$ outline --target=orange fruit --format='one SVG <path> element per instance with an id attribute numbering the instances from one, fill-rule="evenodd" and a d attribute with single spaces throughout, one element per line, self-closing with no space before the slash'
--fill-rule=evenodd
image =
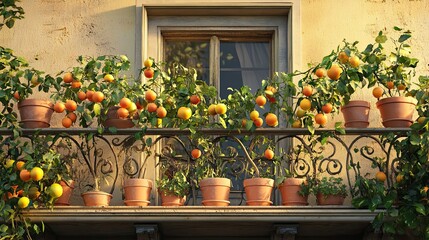
<path id="1" fill-rule="evenodd" d="M 216 111 L 216 104 L 211 104 L 208 108 L 208 113 L 213 116 L 217 114 Z"/>
<path id="2" fill-rule="evenodd" d="M 30 203 L 30 199 L 27 197 L 21 197 L 18 201 L 17 205 L 18 205 L 19 208 L 26 208 L 28 207 Z"/>
<path id="3" fill-rule="evenodd" d="M 145 77 L 151 79 L 149 78 L 153 78 L 154 74 L 154 70 L 152 68 L 148 68 L 144 70 L 144 75 Z"/>
<path id="4" fill-rule="evenodd" d="M 153 64 L 153 61 L 149 58 L 144 61 L 144 65 L 146 68 L 150 68 Z"/>
<path id="5" fill-rule="evenodd" d="M 356 56 L 353 56 L 349 58 L 349 62 L 352 67 L 355 68 L 359 67 L 360 63 L 360 59 Z"/>
<path id="6" fill-rule="evenodd" d="M 159 107 L 156 111 L 157 117 L 159 118 L 163 118 L 167 116 L 167 112 L 165 108 L 161 106 L 162 107 Z"/>
<path id="7" fill-rule="evenodd" d="M 266 89 L 266 90 L 271 91 L 274 95 L 277 91 L 277 89 L 275 87 L 271 86 L 267 86 Z"/>
<path id="8" fill-rule="evenodd" d="M 94 91 L 90 90 L 89 89 L 86 93 L 86 98 L 90 101 L 92 101 L 92 96 L 93 98 Z"/>
<path id="9" fill-rule="evenodd" d="M 343 51 L 339 53 L 338 57 L 339 61 L 343 64 L 347 63 L 349 61 L 349 57 L 346 52 Z"/>
<path id="10" fill-rule="evenodd" d="M 200 97 L 197 95 L 193 95 L 190 97 L 190 101 L 192 105 L 193 104 L 196 105 L 200 103 Z"/>
<path id="11" fill-rule="evenodd" d="M 266 149 L 264 153 L 264 156 L 265 158 L 270 160 L 274 158 L 274 151 L 270 149 Z"/>
<path id="12" fill-rule="evenodd" d="M 194 149 L 191 151 L 191 155 L 193 159 L 198 159 L 201 155 L 201 151 L 198 149 Z"/>
<path id="13" fill-rule="evenodd" d="M 54 106 L 54 111 L 58 113 L 62 113 L 65 109 L 66 108 L 65 104 L 61 102 L 57 102 Z"/>
<path id="14" fill-rule="evenodd" d="M 63 75 L 63 80 L 65 83 L 69 83 L 73 82 L 74 79 L 72 73 L 68 72 Z"/>
<path id="15" fill-rule="evenodd" d="M 79 91 L 77 94 L 79 100 L 83 101 L 84 100 L 87 98 L 86 93 L 82 91 Z"/>
<path id="16" fill-rule="evenodd" d="M 261 107 L 265 105 L 267 100 L 264 96 L 261 95 L 257 97 L 255 101 L 257 105 Z"/>
<path id="17" fill-rule="evenodd" d="M 16 165 L 16 169 L 20 171 L 21 170 L 22 170 L 25 163 L 24 161 L 17 161 Z"/>
<path id="18" fill-rule="evenodd" d="M 322 113 L 319 113 L 315 115 L 315 122 L 320 125 L 324 126 L 327 122 L 327 117 L 326 115 Z"/>
<path id="19" fill-rule="evenodd" d="M 406 87 L 404 86 L 406 85 L 400 84 L 397 86 L 398 90 L 405 90 Z"/>
<path id="20" fill-rule="evenodd" d="M 28 169 L 24 169 L 20 171 L 20 179 L 25 182 L 29 181 L 31 179 L 31 175 L 30 171 L 26 170 Z"/>
<path id="21" fill-rule="evenodd" d="M 292 128 L 301 128 L 302 126 L 301 120 L 295 120 L 292 124 Z"/>
<path id="22" fill-rule="evenodd" d="M 342 69 L 342 68 L 335 64 L 334 65 L 333 64 L 329 70 L 328 68 L 327 75 L 331 80 L 338 80 L 340 77 L 343 70 Z"/>
<path id="23" fill-rule="evenodd" d="M 148 90 L 147 92 L 146 90 L 145 97 L 146 101 L 148 102 L 152 102 L 156 100 L 157 96 L 157 95 L 154 91 L 150 90 Z"/>
<path id="24" fill-rule="evenodd" d="M 389 89 L 393 89 L 394 87 L 394 83 L 392 81 L 388 81 L 386 84 L 386 87 Z"/>
<path id="25" fill-rule="evenodd" d="M 155 103 L 151 102 L 152 103 L 148 103 L 147 108 L 148 112 L 156 112 L 158 107 Z"/>
<path id="26" fill-rule="evenodd" d="M 221 103 L 220 103 L 216 105 L 215 110 L 217 114 L 221 115 L 226 113 L 227 111 L 227 106 L 225 104 Z"/>
<path id="27" fill-rule="evenodd" d="M 254 121 L 255 120 L 258 118 L 259 118 L 259 112 L 255 110 L 253 110 L 250 114 L 250 119 Z"/>
<path id="28" fill-rule="evenodd" d="M 247 123 L 247 119 L 243 118 L 241 122 L 241 126 L 244 128 L 245 128 Z"/>
<path id="29" fill-rule="evenodd" d="M 13 97 L 17 100 L 21 99 L 20 98 L 19 92 L 17 91 L 15 91 L 13 95 Z"/>
<path id="30" fill-rule="evenodd" d="M 73 123 L 73 122 L 70 118 L 66 117 L 65 116 L 62 120 L 62 126 L 66 128 L 70 128 Z"/>
<path id="31" fill-rule="evenodd" d="M 308 97 L 312 95 L 313 93 L 313 88 L 310 86 L 304 86 L 302 92 L 302 94 Z"/>
<path id="32" fill-rule="evenodd" d="M 386 174 L 384 172 L 380 171 L 378 172 L 377 172 L 375 176 L 377 178 L 375 179 L 381 182 L 385 182 L 387 178 Z"/>
<path id="33" fill-rule="evenodd" d="M 65 116 L 70 119 L 71 119 L 71 120 L 73 123 L 76 122 L 77 118 L 77 116 L 74 112 L 70 112 Z"/>
<path id="34" fill-rule="evenodd" d="M 119 105 L 123 108 L 127 109 L 131 107 L 132 103 L 132 101 L 128 98 L 125 97 L 121 99 L 119 103 Z"/>
<path id="35" fill-rule="evenodd" d="M 107 74 L 103 77 L 104 81 L 105 81 L 110 83 L 114 81 L 114 78 L 112 74 Z"/>
<path id="36" fill-rule="evenodd" d="M 128 117 L 129 116 L 129 112 L 126 108 L 120 107 L 117 111 L 117 116 L 122 119 L 124 119 Z"/>
<path id="37" fill-rule="evenodd" d="M 425 122 L 426 118 L 427 117 L 422 116 L 418 118 L 417 121 L 419 124 L 423 124 Z"/>
<path id="38" fill-rule="evenodd" d="M 429 186 L 424 186 L 423 188 L 423 192 L 426 193 L 428 192 L 429 188 Z"/>
<path id="39" fill-rule="evenodd" d="M 30 187 L 30 189 L 28 191 L 28 197 L 33 200 L 37 199 L 40 195 L 41 193 L 39 192 L 37 187 Z"/>
<path id="40" fill-rule="evenodd" d="M 326 75 L 326 69 L 322 68 L 318 68 L 315 73 L 315 75 L 319 78 L 324 78 Z"/>
<path id="41" fill-rule="evenodd" d="M 71 88 L 78 89 L 76 88 L 81 88 L 82 84 L 80 81 L 73 81 L 71 85 Z"/>
<path id="42" fill-rule="evenodd" d="M 256 127 L 261 127 L 263 124 L 263 119 L 258 117 L 258 119 L 257 117 L 254 121 L 253 119 L 253 123 L 254 123 Z"/>
<path id="43" fill-rule="evenodd" d="M 93 102 L 98 103 L 103 101 L 105 97 L 103 93 L 99 91 L 95 92 L 94 92 L 91 99 L 92 99 Z"/>
<path id="44" fill-rule="evenodd" d="M 306 111 L 310 109 L 311 107 L 311 101 L 308 99 L 303 99 L 301 100 L 299 105 L 302 110 Z"/>
<path id="45" fill-rule="evenodd" d="M 304 115 L 305 117 L 306 111 L 300 108 L 299 107 L 296 111 L 295 115 L 299 118 L 302 118 Z"/>
<path id="46" fill-rule="evenodd" d="M 333 107 L 331 103 L 326 103 L 326 104 L 322 106 L 322 110 L 324 113 L 328 113 L 327 114 L 332 112 Z"/>
<path id="47" fill-rule="evenodd" d="M 266 122 L 268 126 L 273 127 L 277 126 L 278 124 L 278 119 L 276 115 L 272 113 L 268 113 L 266 116 L 265 121 Z"/>
<path id="48" fill-rule="evenodd" d="M 375 87 L 372 92 L 373 96 L 378 99 L 383 95 L 384 91 L 381 87 Z"/>
<path id="49" fill-rule="evenodd" d="M 8 159 L 4 165 L 6 169 L 11 168 L 13 165 L 15 161 L 16 160 L 10 159 Z"/>
<path id="50" fill-rule="evenodd" d="M 192 110 L 190 108 L 186 107 L 180 107 L 178 110 L 177 115 L 180 119 L 187 120 L 191 117 L 192 113 Z"/>
<path id="51" fill-rule="evenodd" d="M 63 193 L 63 189 L 61 185 L 57 183 L 53 183 L 49 188 L 49 193 L 52 198 L 57 198 L 61 197 Z"/>
<path id="52" fill-rule="evenodd" d="M 73 100 L 66 100 L 65 107 L 68 111 L 75 111 L 77 109 L 77 105 L 75 101 Z"/>
<path id="53" fill-rule="evenodd" d="M 396 182 L 398 183 L 402 182 L 403 178 L 403 175 L 402 174 L 398 174 L 396 177 Z"/>
<path id="54" fill-rule="evenodd" d="M 34 181 L 38 181 L 42 179 L 44 175 L 44 174 L 43 170 L 39 167 L 34 167 L 31 171 L 30 173 L 31 177 Z"/>

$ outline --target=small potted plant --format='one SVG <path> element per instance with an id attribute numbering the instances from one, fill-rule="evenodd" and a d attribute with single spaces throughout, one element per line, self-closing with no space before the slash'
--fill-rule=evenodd
<path id="1" fill-rule="evenodd" d="M 162 206 L 183 206 L 186 200 L 186 196 L 190 190 L 190 185 L 188 177 L 188 173 L 189 169 L 181 164 L 174 164 L 163 162 L 161 168 L 162 177 L 156 181 L 159 193 L 161 197 Z"/>
<path id="2" fill-rule="evenodd" d="M 308 196 L 310 192 L 308 185 L 307 178 L 294 177 L 294 175 L 290 173 L 289 169 L 284 169 L 284 175 L 276 179 L 276 184 L 280 190 L 282 201 L 282 205 L 287 206 L 304 206 L 308 205 Z"/>
<path id="3" fill-rule="evenodd" d="M 326 176 L 321 179 L 315 179 L 311 186 L 311 191 L 316 197 L 316 201 L 318 205 L 342 205 L 347 194 L 347 190 L 346 186 L 343 182 L 343 179 L 339 177 L 340 178 L 331 177 L 327 178 Z"/>

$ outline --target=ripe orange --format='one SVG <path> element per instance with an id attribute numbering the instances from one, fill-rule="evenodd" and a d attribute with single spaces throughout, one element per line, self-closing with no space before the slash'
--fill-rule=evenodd
<path id="1" fill-rule="evenodd" d="M 167 112 L 165 108 L 161 106 L 162 107 L 159 107 L 156 111 L 157 117 L 159 118 L 163 118 L 167 116 Z"/>
<path id="2" fill-rule="evenodd" d="M 302 94 L 308 97 L 312 95 L 313 93 L 313 88 L 310 86 L 304 86 L 302 92 Z"/>
<path id="3" fill-rule="evenodd" d="M 299 118 L 302 118 L 304 115 L 305 117 L 306 111 L 300 108 L 299 107 L 296 111 L 295 115 Z"/>
<path id="4" fill-rule="evenodd" d="M 20 171 L 20 179 L 25 182 L 29 181 L 31 178 L 30 170 L 29 172 L 27 169 L 24 169 Z"/>
<path id="5" fill-rule="evenodd" d="M 66 83 L 71 83 L 74 79 L 72 73 L 68 72 L 66 73 L 65 73 L 63 77 L 63 81 Z"/>
<path id="6" fill-rule="evenodd" d="M 73 123 L 76 122 L 77 118 L 77 116 L 74 112 L 70 112 L 65 116 L 72 120 Z"/>
<path id="7" fill-rule="evenodd" d="M 322 68 L 318 68 L 315 73 L 315 75 L 319 78 L 324 78 L 326 75 L 326 69 Z"/>
<path id="8" fill-rule="evenodd" d="M 310 109 L 311 107 L 311 101 L 308 99 L 303 99 L 301 100 L 299 105 L 302 110 L 306 111 Z"/>
<path id="9" fill-rule="evenodd" d="M 77 95 L 80 101 L 81 100 L 82 101 L 86 99 L 87 97 L 85 92 L 81 91 L 80 90 L 77 94 Z"/>
<path id="10" fill-rule="evenodd" d="M 347 63 L 349 61 L 349 57 L 346 52 L 343 51 L 339 53 L 338 57 L 339 61 L 343 64 Z"/>
<path id="11" fill-rule="evenodd" d="M 324 113 L 328 113 L 327 114 L 332 112 L 333 107 L 331 103 L 326 103 L 326 104 L 322 106 L 322 110 Z"/>
<path id="12" fill-rule="evenodd" d="M 356 56 L 353 56 L 349 58 L 349 62 L 352 67 L 355 68 L 359 67 L 360 63 L 360 59 Z"/>
<path id="13" fill-rule="evenodd" d="M 17 91 L 15 91 L 13 95 L 13 97 L 17 100 L 21 99 L 20 98 L 19 92 Z"/>
<path id="14" fill-rule="evenodd" d="M 337 65 L 334 64 L 334 66 L 333 64 L 329 70 L 328 68 L 327 75 L 331 80 L 337 80 L 339 79 L 341 75 L 343 70 L 342 69 L 342 68 Z"/>
<path id="15" fill-rule="evenodd" d="M 250 119 L 254 121 L 255 120 L 258 118 L 259 118 L 259 112 L 255 110 L 253 110 L 250 114 Z"/>
<path id="16" fill-rule="evenodd" d="M 398 174 L 396 177 L 396 182 L 398 183 L 402 182 L 403 178 L 403 175 L 402 174 Z"/>
<path id="17" fill-rule="evenodd" d="M 378 172 L 377 172 L 375 177 L 377 178 L 375 179 L 381 182 L 385 182 L 387 178 L 386 174 L 384 172 L 380 171 Z"/>
<path id="18" fill-rule="evenodd" d="M 80 81 L 73 81 L 71 85 L 71 88 L 78 89 L 76 88 L 81 88 L 82 84 Z"/>
<path id="19" fill-rule="evenodd" d="M 157 96 L 157 95 L 154 91 L 150 90 L 148 90 L 147 92 L 146 90 L 145 97 L 146 101 L 148 102 L 152 102 L 156 100 Z"/>
<path id="20" fill-rule="evenodd" d="M 386 87 L 389 89 L 393 89 L 394 87 L 394 83 L 392 81 L 388 81 L 386 84 Z"/>
<path id="21" fill-rule="evenodd" d="M 244 128 L 245 128 L 247 123 L 247 119 L 243 118 L 241 122 L 241 126 Z"/>
<path id="22" fill-rule="evenodd" d="M 49 193 L 52 198 L 59 198 L 63 193 L 63 189 L 61 185 L 57 183 L 53 183 L 49 188 Z"/>
<path id="23" fill-rule="evenodd" d="M 254 121 L 253 119 L 253 123 L 254 123 L 256 127 L 261 127 L 263 124 L 263 119 L 258 117 L 258 119 L 257 117 Z"/>
<path id="24" fill-rule="evenodd" d="M 119 105 L 123 108 L 127 109 L 131 107 L 132 101 L 128 98 L 125 97 L 121 99 L 119 103 Z"/>
<path id="25" fill-rule="evenodd" d="M 383 95 L 384 91 L 381 87 L 375 87 L 372 92 L 373 96 L 378 99 Z"/>
<path id="26" fill-rule="evenodd" d="M 265 105 L 267 100 L 266 99 L 264 96 L 261 95 L 257 97 L 255 101 L 257 105 L 261 107 Z"/>
<path id="27" fill-rule="evenodd" d="M 31 171 L 30 173 L 31 177 L 34 181 L 38 181 L 42 179 L 44 175 L 44 174 L 43 170 L 39 167 L 34 167 Z"/>
<path id="28" fill-rule="evenodd" d="M 70 118 L 66 117 L 65 116 L 62 120 L 62 126 L 66 128 L 70 128 L 73 123 L 73 122 Z"/>
<path id="29" fill-rule="evenodd" d="M 270 160 L 274 158 L 274 151 L 270 149 L 266 149 L 264 153 L 264 156 L 265 158 Z"/>
<path id="30" fill-rule="evenodd" d="M 266 90 L 271 91 L 274 95 L 277 91 L 277 89 L 275 87 L 271 86 L 267 86 L 266 89 Z"/>
<path id="31" fill-rule="evenodd" d="M 292 128 L 301 128 L 302 126 L 301 120 L 295 120 L 292 124 Z"/>
<path id="32" fill-rule="evenodd" d="M 217 114 L 216 111 L 216 104 L 211 104 L 208 108 L 208 113 L 213 116 Z"/>
<path id="33" fill-rule="evenodd" d="M 17 205 L 19 206 L 17 207 L 24 209 L 22 208 L 26 208 L 28 207 L 30 203 L 30 199 L 27 197 L 21 197 L 18 201 Z"/>
<path id="34" fill-rule="evenodd" d="M 25 163 L 24 161 L 17 161 L 16 166 L 16 168 L 18 171 L 22 170 Z"/>
<path id="35" fill-rule="evenodd" d="M 277 126 L 278 124 L 278 119 L 276 115 L 272 113 L 268 113 L 266 116 L 265 121 L 266 122 L 268 126 L 273 127 Z"/>
<path id="36" fill-rule="evenodd" d="M 103 77 L 104 81 L 105 81 L 110 83 L 114 81 L 114 78 L 112 74 L 107 74 Z"/>
<path id="37" fill-rule="evenodd" d="M 129 111 L 125 108 L 122 107 L 118 109 L 117 112 L 117 116 L 122 119 L 124 119 L 128 117 L 129 115 Z"/>
<path id="38" fill-rule="evenodd" d="M 152 103 L 148 103 L 147 108 L 148 112 L 156 112 L 158 107 L 155 103 L 151 102 Z"/>
<path id="39" fill-rule="evenodd" d="M 144 75 L 145 77 L 151 79 L 149 78 L 153 78 L 154 74 L 154 70 L 152 68 L 148 68 L 144 70 Z"/>
<path id="40" fill-rule="evenodd" d="M 192 110 L 190 108 L 186 107 L 180 107 L 178 110 L 177 115 L 180 119 L 187 120 L 192 116 Z"/>
<path id="41" fill-rule="evenodd" d="M 406 85 L 400 84 L 397 86 L 398 90 L 405 90 L 406 87 L 404 86 Z"/>
<path id="42" fill-rule="evenodd" d="M 225 104 L 221 103 L 220 103 L 216 105 L 215 110 L 217 114 L 221 115 L 226 113 L 227 111 L 227 106 Z"/>
<path id="43" fill-rule="evenodd" d="M 95 91 L 89 90 L 86 92 L 86 98 L 90 101 L 94 101 L 92 99 L 94 92 Z"/>
<path id="44" fill-rule="evenodd" d="M 192 95 L 190 98 L 191 105 L 192 104 L 196 105 L 199 104 L 201 99 L 200 98 L 198 95 Z"/>
<path id="45" fill-rule="evenodd" d="M 126 109 L 129 111 L 130 115 L 134 115 L 136 113 L 137 109 L 137 105 L 133 102 L 131 102 L 131 106 L 128 108 Z"/>
<path id="46" fill-rule="evenodd" d="M 95 92 L 94 92 L 91 99 L 92 99 L 93 102 L 98 103 L 103 101 L 105 97 L 103 93 L 99 91 Z"/>
<path id="47" fill-rule="evenodd" d="M 144 65 L 146 68 L 150 68 L 153 64 L 153 61 L 149 58 L 144 61 Z"/>
<path id="48" fill-rule="evenodd" d="M 66 100 L 65 107 L 68 111 L 75 111 L 77 109 L 77 105 L 75 101 L 73 100 Z"/>
<path id="49" fill-rule="evenodd" d="M 315 122 L 320 125 L 324 126 L 327 122 L 327 116 L 325 114 L 319 113 L 315 115 Z"/>
<path id="50" fill-rule="evenodd" d="M 67 107 L 63 104 L 65 103 L 59 102 L 57 102 L 54 106 L 54 111 L 58 113 L 62 113 L 65 109 Z"/>
<path id="51" fill-rule="evenodd" d="M 201 151 L 198 149 L 194 149 L 191 151 L 191 155 L 193 159 L 198 159 L 201 155 Z"/>

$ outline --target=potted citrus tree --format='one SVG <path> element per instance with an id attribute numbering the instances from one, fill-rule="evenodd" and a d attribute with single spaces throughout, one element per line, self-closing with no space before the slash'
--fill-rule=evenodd
<path id="1" fill-rule="evenodd" d="M 162 161 L 160 169 L 161 171 L 162 177 L 156 181 L 158 191 L 161 197 L 162 206 L 183 206 L 186 200 L 186 197 L 190 190 L 191 184 L 190 186 L 189 172 L 190 168 L 187 162 L 185 163 L 168 160 L 169 161 Z"/>

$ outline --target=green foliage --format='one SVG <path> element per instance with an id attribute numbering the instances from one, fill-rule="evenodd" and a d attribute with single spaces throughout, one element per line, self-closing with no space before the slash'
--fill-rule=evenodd
<path id="1" fill-rule="evenodd" d="M 314 179 L 314 181 L 308 181 L 313 183 L 309 184 L 311 187 L 310 193 L 316 194 L 320 193 L 325 196 L 330 195 L 340 195 L 344 197 L 348 196 L 347 195 L 347 188 L 345 184 L 343 183 L 343 179 L 339 177 L 338 178 L 334 177 L 324 177 L 321 179 Z"/>
<path id="2" fill-rule="evenodd" d="M 164 174 L 162 178 L 157 180 L 156 182 L 157 184 L 158 190 L 164 194 L 170 194 L 182 197 L 186 196 L 189 192 L 190 188 L 190 183 L 189 183 L 187 174 L 183 171 L 176 171 L 171 177 L 165 174 Z"/>
<path id="3" fill-rule="evenodd" d="M 18 20 L 24 18 L 24 9 L 16 4 L 17 3 L 21 1 L 19 0 L 3 0 L 1 1 L 0 2 L 0 13 L 1 19 L 0 26 L 0 30 L 2 30 L 3 26 L 6 25 L 6 27 L 11 28 L 15 25 L 15 20 Z"/>

